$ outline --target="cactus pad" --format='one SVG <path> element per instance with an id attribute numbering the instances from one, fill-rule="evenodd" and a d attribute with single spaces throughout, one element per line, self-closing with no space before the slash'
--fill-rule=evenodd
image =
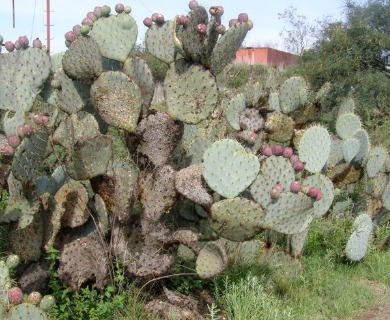
<path id="1" fill-rule="evenodd" d="M 389 182 L 386 187 L 383 193 L 382 198 L 383 203 L 383 207 L 390 211 L 390 182 Z"/>
<path id="2" fill-rule="evenodd" d="M 352 233 L 346 245 L 345 251 L 347 258 L 353 261 L 360 261 L 366 255 L 368 247 L 368 243 L 370 238 L 373 227 L 372 221 L 370 216 L 366 213 L 361 213 L 355 220 L 352 227 Z"/>
<path id="3" fill-rule="evenodd" d="M 226 107 L 225 111 L 226 115 L 226 118 L 230 126 L 235 130 L 240 130 L 240 114 L 244 111 L 246 107 L 245 102 L 245 94 L 241 93 L 231 99 L 230 100 Z"/>
<path id="4" fill-rule="evenodd" d="M 101 18 L 94 22 L 92 31 L 91 32 L 91 36 L 95 39 L 99 46 L 101 55 L 107 58 L 124 62 L 135 45 L 138 33 L 138 29 L 134 18 L 127 14 L 123 13 L 116 15 L 110 15 L 109 17 Z"/>
<path id="5" fill-rule="evenodd" d="M 367 159 L 366 169 L 368 177 L 371 178 L 373 177 L 384 168 L 385 163 L 388 159 L 389 156 L 385 148 L 379 147 L 375 147 L 370 150 L 368 154 Z"/>
<path id="6" fill-rule="evenodd" d="M 45 312 L 41 309 L 34 305 L 30 303 L 24 302 L 24 303 L 14 306 L 10 309 L 9 313 L 6 319 L 11 320 L 23 320 L 27 319 L 36 320 L 44 320 L 48 319 L 48 318 Z"/>
<path id="7" fill-rule="evenodd" d="M 318 218 L 324 216 L 328 211 L 333 202 L 334 198 L 334 187 L 332 181 L 327 177 L 321 174 L 316 174 L 318 175 L 313 175 L 308 177 L 304 179 L 303 184 L 309 186 L 309 187 L 313 186 L 320 190 L 323 196 L 321 200 L 315 201 L 313 206 L 314 210 L 314 217 Z"/>
<path id="8" fill-rule="evenodd" d="M 200 251 L 196 261 L 196 271 L 198 275 L 201 279 L 208 279 L 213 277 L 219 274 L 224 271 L 227 266 L 228 259 L 225 251 L 223 247 L 215 243 L 207 243 Z"/>
<path id="9" fill-rule="evenodd" d="M 218 99 L 218 91 L 215 79 L 209 71 L 198 65 L 194 65 L 190 67 L 185 71 L 180 73 L 176 71 L 176 64 L 172 64 L 167 73 L 164 83 L 164 88 L 167 101 L 167 112 L 173 119 L 182 121 L 191 124 L 196 124 L 205 119 L 210 115 L 217 105 Z"/>
<path id="10" fill-rule="evenodd" d="M 328 132 L 324 127 L 318 126 L 313 126 L 304 132 L 304 133 L 301 139 L 300 139 L 298 151 L 300 160 L 305 163 L 305 169 L 312 173 L 316 173 L 320 172 L 326 163 L 328 159 L 330 152 L 331 144 L 331 140 L 330 136 Z"/>
<path id="11" fill-rule="evenodd" d="M 203 176 L 210 187 L 221 195 L 227 198 L 233 198 L 243 191 L 255 180 L 260 168 L 259 162 L 256 156 L 247 153 L 243 147 L 236 141 L 228 139 L 223 139 L 212 144 L 206 151 L 204 155 L 203 170 Z"/>
<path id="12" fill-rule="evenodd" d="M 344 113 L 337 118 L 336 125 L 336 131 L 339 136 L 343 139 L 346 139 L 353 136 L 356 132 L 358 130 L 362 128 L 362 126 L 360 118 L 356 115 L 352 113 Z"/>
<path id="13" fill-rule="evenodd" d="M 263 222 L 265 215 L 264 210 L 255 202 L 242 198 L 235 198 L 231 199 L 227 199 L 214 203 L 211 208 L 209 220 L 210 227 L 219 235 L 224 238 L 234 241 L 241 242 L 250 239 L 263 230 L 262 222 Z"/>
<path id="14" fill-rule="evenodd" d="M 307 86 L 305 80 L 301 77 L 291 77 L 285 81 L 282 85 L 280 89 L 279 97 L 280 101 L 280 107 L 283 113 L 287 114 L 294 111 L 298 108 L 303 105 L 307 102 Z"/>
<path id="15" fill-rule="evenodd" d="M 362 163 L 365 162 L 368 152 L 371 146 L 369 135 L 365 129 L 360 129 L 355 132 L 355 133 L 353 137 L 358 140 L 360 144 L 360 148 L 354 159 L 354 161 Z"/>
<path id="16" fill-rule="evenodd" d="M 360 148 L 360 141 L 354 138 L 349 138 L 343 141 L 343 150 L 344 160 L 347 162 L 351 162 L 359 152 Z"/>
<path id="17" fill-rule="evenodd" d="M 174 21 L 167 21 L 163 24 L 159 25 L 155 24 L 146 31 L 145 38 L 145 44 L 147 49 L 150 54 L 168 64 L 174 62 L 175 58 L 175 47 L 173 35 L 174 35 Z"/>

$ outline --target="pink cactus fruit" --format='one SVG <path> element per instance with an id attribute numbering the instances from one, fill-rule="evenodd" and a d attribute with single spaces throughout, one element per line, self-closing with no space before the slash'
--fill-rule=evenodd
<path id="1" fill-rule="evenodd" d="M 8 296 L 9 302 L 16 305 L 22 303 L 23 299 L 23 293 L 21 289 L 17 287 L 12 287 L 8 292 Z"/>
<path id="2" fill-rule="evenodd" d="M 33 44 L 32 44 L 34 48 L 42 49 L 42 45 L 43 47 L 41 40 L 38 38 L 37 38 L 33 40 Z"/>
<path id="3" fill-rule="evenodd" d="M 143 24 L 147 27 L 150 28 L 153 24 L 153 20 L 149 17 L 147 17 L 143 20 Z"/>
<path id="4" fill-rule="evenodd" d="M 96 16 L 94 12 L 88 12 L 86 16 L 86 18 L 87 18 L 93 21 L 94 23 L 98 18 Z"/>
<path id="5" fill-rule="evenodd" d="M 95 7 L 93 12 L 95 16 L 99 19 L 102 15 L 102 8 L 101 6 L 97 6 Z"/>
<path id="6" fill-rule="evenodd" d="M 316 201 L 320 201 L 323 197 L 323 194 L 319 189 L 317 195 L 315 199 Z"/>
<path id="7" fill-rule="evenodd" d="M 301 185 L 298 182 L 294 181 L 290 184 L 290 191 L 294 193 L 298 193 L 301 189 Z"/>
<path id="8" fill-rule="evenodd" d="M 292 154 L 290 158 L 290 160 L 291 164 L 295 164 L 295 161 L 296 163 L 299 159 L 298 155 L 294 154 Z"/>
<path id="9" fill-rule="evenodd" d="M 33 117 L 33 122 L 37 124 L 42 125 L 48 122 L 49 120 L 49 116 L 42 114 L 38 114 Z"/>
<path id="10" fill-rule="evenodd" d="M 240 13 L 238 16 L 237 20 L 239 21 L 237 22 L 248 22 L 249 18 L 247 13 Z"/>
<path id="11" fill-rule="evenodd" d="M 84 18 L 81 23 L 82 25 L 86 25 L 90 27 L 94 26 L 93 25 L 93 21 L 92 20 L 88 18 Z"/>
<path id="12" fill-rule="evenodd" d="M 77 36 L 81 35 L 81 26 L 82 25 L 78 24 L 74 26 L 73 26 L 72 30 L 76 37 Z"/>
<path id="13" fill-rule="evenodd" d="M 8 52 L 13 52 L 15 48 L 14 43 L 10 41 L 6 41 L 4 44 L 4 46 Z"/>
<path id="14" fill-rule="evenodd" d="M 230 20 L 229 21 L 229 27 L 232 27 L 238 23 L 239 23 L 237 19 L 232 19 Z"/>
<path id="15" fill-rule="evenodd" d="M 222 35 L 226 33 L 226 27 L 222 24 L 218 25 L 216 27 L 217 34 L 218 33 Z"/>
<path id="16" fill-rule="evenodd" d="M 163 15 L 158 13 L 153 13 L 152 16 L 152 21 L 156 23 L 157 24 L 163 24 L 165 21 L 165 19 Z"/>
<path id="17" fill-rule="evenodd" d="M 20 40 L 17 40 L 14 42 L 14 46 L 16 50 L 21 50 L 22 47 L 19 41 Z"/>
<path id="18" fill-rule="evenodd" d="M 197 25 L 196 28 L 196 32 L 201 35 L 206 35 L 207 31 L 207 27 L 206 24 L 202 23 L 201 23 Z"/>
<path id="19" fill-rule="evenodd" d="M 266 145 L 262 147 L 262 153 L 264 156 L 268 156 L 267 157 L 272 155 L 272 148 L 270 146 Z"/>
<path id="20" fill-rule="evenodd" d="M 17 128 L 17 130 L 18 134 L 22 137 L 30 135 L 32 133 L 33 129 L 31 126 L 27 125 L 19 125 Z"/>
<path id="21" fill-rule="evenodd" d="M 308 191 L 307 195 L 313 199 L 316 199 L 318 194 L 318 190 L 319 191 L 316 187 L 310 187 Z"/>
<path id="22" fill-rule="evenodd" d="M 115 5 L 115 11 L 119 14 L 123 12 L 124 10 L 124 5 L 121 3 L 119 3 Z"/>
<path id="23" fill-rule="evenodd" d="M 279 156 L 283 154 L 283 147 L 280 145 L 277 144 L 272 146 L 272 151 L 273 155 Z"/>
<path id="24" fill-rule="evenodd" d="M 221 16 L 224 14 L 224 7 L 222 6 L 217 6 L 218 10 L 218 15 Z"/>
<path id="25" fill-rule="evenodd" d="M 75 32 L 71 31 L 69 31 L 65 33 L 65 39 L 69 42 L 71 43 L 76 40 L 77 36 L 76 36 Z"/>
<path id="26" fill-rule="evenodd" d="M 188 17 L 184 15 L 180 15 L 177 19 L 177 21 L 179 25 L 183 25 L 183 26 L 187 24 L 188 22 Z"/>
<path id="27" fill-rule="evenodd" d="M 290 147 L 285 147 L 283 150 L 283 154 L 282 152 L 283 157 L 290 158 L 293 154 L 293 149 Z"/>
<path id="28" fill-rule="evenodd" d="M 304 168 L 304 164 L 301 160 L 297 160 L 293 165 L 294 170 L 298 171 L 302 171 Z"/>
<path id="29" fill-rule="evenodd" d="M 271 197 L 274 198 L 279 198 L 279 197 L 283 190 L 283 186 L 279 183 L 276 183 L 273 187 L 270 193 Z"/>
<path id="30" fill-rule="evenodd" d="M 35 292 L 31 292 L 28 296 L 27 301 L 33 304 L 34 305 L 39 305 L 42 299 L 42 296 L 40 292 L 34 291 Z"/>
<path id="31" fill-rule="evenodd" d="M 8 138 L 8 143 L 11 147 L 16 148 L 20 143 L 20 139 L 18 135 L 10 135 Z"/>
<path id="32" fill-rule="evenodd" d="M 192 10 L 199 6 L 198 2 L 195 0 L 191 0 L 193 1 L 190 1 L 188 5 L 191 10 Z"/>
<path id="33" fill-rule="evenodd" d="M 25 49 L 29 47 L 29 38 L 28 40 L 27 36 L 20 36 L 18 40 L 19 43 L 22 48 Z"/>
<path id="34" fill-rule="evenodd" d="M 1 153 L 8 156 L 12 156 L 14 154 L 15 150 L 13 147 L 8 144 L 5 144 L 0 150 Z"/>

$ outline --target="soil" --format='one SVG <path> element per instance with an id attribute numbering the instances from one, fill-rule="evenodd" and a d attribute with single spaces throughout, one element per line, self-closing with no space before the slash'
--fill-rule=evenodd
<path id="1" fill-rule="evenodd" d="M 374 301 L 375 299 L 375 304 L 372 308 L 363 310 L 363 311 L 353 317 L 348 318 L 343 320 L 390 320 L 390 288 L 386 287 L 384 284 L 372 281 L 366 280 L 365 279 L 364 283 L 373 289 L 375 296 Z"/>

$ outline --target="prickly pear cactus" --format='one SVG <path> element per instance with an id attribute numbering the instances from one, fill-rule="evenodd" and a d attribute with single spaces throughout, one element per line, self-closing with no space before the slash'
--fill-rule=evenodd
<path id="1" fill-rule="evenodd" d="M 364 258 L 366 254 L 368 249 L 368 245 L 371 234 L 373 227 L 372 223 L 371 218 L 368 214 L 362 212 L 355 220 L 352 227 L 352 233 L 348 241 L 346 246 L 345 251 L 347 258 L 353 261 L 359 261 Z"/>

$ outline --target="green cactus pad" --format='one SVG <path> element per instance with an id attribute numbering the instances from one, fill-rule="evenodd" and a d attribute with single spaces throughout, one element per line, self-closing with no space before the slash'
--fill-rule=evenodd
<path id="1" fill-rule="evenodd" d="M 6 319 L 11 320 L 27 320 L 25 319 L 34 320 L 44 320 L 48 319 L 48 318 L 45 312 L 41 309 L 34 305 L 30 303 L 24 302 L 24 303 L 14 306 L 11 308 Z"/>
<path id="2" fill-rule="evenodd" d="M 180 73 L 176 71 L 176 64 L 173 64 L 168 71 L 164 83 L 164 88 L 167 101 L 167 112 L 173 119 L 182 121 L 191 124 L 196 124 L 205 119 L 210 115 L 217 105 L 218 99 L 218 90 L 215 79 L 209 71 L 198 65 L 193 65 L 184 72 Z"/>
<path id="3" fill-rule="evenodd" d="M 76 113 L 82 109 L 88 101 L 89 97 L 89 87 L 82 82 L 72 81 L 65 73 L 62 69 L 61 69 L 56 72 L 55 76 L 61 83 L 61 88 L 58 90 L 54 90 L 53 95 L 54 100 L 56 106 L 68 114 L 72 113 Z"/>
<path id="4" fill-rule="evenodd" d="M 136 135 L 140 137 L 140 142 L 137 148 L 137 151 L 147 156 L 152 163 L 156 166 L 164 165 L 179 142 L 183 134 L 184 127 L 182 123 L 176 122 L 168 115 L 162 112 L 158 112 L 155 114 L 151 114 L 146 118 L 143 119 L 139 124 L 136 131 Z"/>
<path id="5" fill-rule="evenodd" d="M 277 142 L 282 142 L 280 143 L 286 142 L 292 139 L 294 132 L 294 121 L 291 117 L 281 113 L 273 114 L 269 116 L 265 124 L 265 128 L 268 132 L 268 138 Z"/>
<path id="6" fill-rule="evenodd" d="M 292 257 L 296 258 L 300 257 L 303 251 L 307 238 L 309 231 L 309 227 L 299 233 L 293 234 L 292 234 L 290 238 L 290 243 L 289 252 Z"/>
<path id="7" fill-rule="evenodd" d="M 225 270 L 227 266 L 228 259 L 224 248 L 216 243 L 209 242 L 201 250 L 198 255 L 196 262 L 196 271 L 198 275 L 201 279 L 208 279 L 213 277 L 219 274 Z"/>
<path id="8" fill-rule="evenodd" d="M 360 148 L 354 159 L 354 161 L 361 163 L 364 163 L 367 157 L 368 152 L 371 147 L 370 139 L 368 134 L 366 130 L 364 129 L 360 129 L 355 132 L 355 133 L 353 137 L 358 140 L 360 144 Z"/>
<path id="9" fill-rule="evenodd" d="M 177 172 L 175 180 L 175 186 L 177 191 L 186 197 L 193 202 L 207 208 L 211 207 L 213 200 L 211 195 L 207 191 L 203 184 L 202 179 L 202 168 L 201 164 L 197 164 L 184 168 Z"/>
<path id="10" fill-rule="evenodd" d="M 308 227 L 313 217 L 312 201 L 309 197 L 302 193 L 282 193 L 276 202 L 270 203 L 267 210 L 266 215 L 263 222 L 265 227 L 284 234 L 293 234 L 301 232 Z"/>
<path id="11" fill-rule="evenodd" d="M 189 164 L 193 165 L 194 164 L 201 163 L 202 161 L 204 152 L 210 147 L 211 143 L 211 141 L 205 138 L 201 137 L 196 137 L 190 144 L 187 151 L 186 155 L 189 160 Z"/>
<path id="12" fill-rule="evenodd" d="M 108 163 L 112 155 L 112 141 L 110 137 L 103 135 L 97 135 L 96 137 L 78 141 L 70 152 L 65 164 L 66 170 L 71 178 L 75 180 L 87 180 L 102 174 L 106 171 Z"/>
<path id="13" fill-rule="evenodd" d="M 362 128 L 362 126 L 360 118 L 356 115 L 352 113 L 344 113 L 337 118 L 336 125 L 336 131 L 339 136 L 343 139 L 346 139 L 352 137 L 356 132 L 358 130 Z"/>
<path id="14" fill-rule="evenodd" d="M 265 215 L 264 210 L 255 202 L 242 198 L 234 198 L 232 199 L 227 199 L 216 202 L 212 205 L 210 212 L 209 221 L 210 227 L 219 235 L 224 238 L 234 241 L 241 242 L 250 239 L 263 230 L 262 222 L 263 222 Z"/>
<path id="15" fill-rule="evenodd" d="M 381 147 L 375 147 L 370 150 L 367 157 L 366 169 L 367 175 L 370 178 L 374 177 L 378 173 L 384 168 L 385 164 L 388 159 L 389 156 L 387 150 Z"/>
<path id="16" fill-rule="evenodd" d="M 221 24 L 221 16 L 217 15 L 218 16 L 211 16 L 209 21 L 207 24 L 207 31 L 206 36 L 203 41 L 204 49 L 205 53 L 203 58 L 202 63 L 205 64 L 208 62 L 207 60 L 211 55 L 214 48 L 218 40 L 220 35 L 217 31 L 217 26 Z"/>
<path id="17" fill-rule="evenodd" d="M 92 30 L 90 34 L 97 42 L 100 48 L 101 55 L 107 58 L 120 61 L 121 62 L 125 62 L 133 48 L 136 42 L 138 31 L 137 24 L 133 17 L 124 13 L 116 15 L 111 15 L 105 18 L 101 18 L 94 22 Z"/>
<path id="18" fill-rule="evenodd" d="M 99 48 L 99 45 L 96 40 L 88 36 L 80 37 L 75 40 L 70 47 L 65 53 L 63 57 L 62 62 L 63 69 L 67 75 L 69 77 L 74 80 L 77 80 L 89 83 L 101 74 L 103 70 L 102 64 L 102 60 Z"/>
<path id="19" fill-rule="evenodd" d="M 382 195 L 383 207 L 390 211 L 390 182 L 389 182 L 386 187 Z"/>
<path id="20" fill-rule="evenodd" d="M 175 61 L 175 54 L 174 31 L 174 21 L 167 21 L 163 24 L 159 25 L 155 24 L 146 31 L 145 38 L 145 45 L 147 49 L 150 54 L 168 64 L 169 64 Z"/>
<path id="21" fill-rule="evenodd" d="M 359 261 L 363 259 L 367 252 L 368 248 L 369 239 L 370 239 L 373 226 L 370 216 L 366 213 L 361 213 L 355 220 L 352 227 L 352 233 L 346 245 L 345 252 L 348 259 L 352 261 Z"/>
<path id="22" fill-rule="evenodd" d="M 155 86 L 152 73 L 145 61 L 139 57 L 129 58 L 125 61 L 123 68 L 123 72 L 136 82 L 141 91 L 144 109 L 143 113 L 146 114 L 152 100 L 154 93 L 154 88 Z"/>
<path id="23" fill-rule="evenodd" d="M 247 23 L 243 22 L 236 24 L 232 27 L 228 29 L 224 35 L 219 39 L 214 48 L 210 60 L 210 71 L 215 75 L 219 74 L 235 57 L 237 51 L 240 47 L 245 38 L 247 33 L 249 29 Z"/>
<path id="24" fill-rule="evenodd" d="M 256 156 L 247 153 L 240 143 L 236 141 L 228 139 L 223 139 L 212 144 L 206 151 L 204 155 L 203 170 L 203 176 L 210 187 L 219 194 L 227 198 L 233 198 L 243 191 L 255 180 L 260 168 L 259 162 Z"/>
<path id="25" fill-rule="evenodd" d="M 141 98 L 141 92 L 136 83 L 131 80 L 128 76 L 121 72 L 109 71 L 101 74 L 91 87 L 91 99 L 93 104 L 103 119 L 108 123 L 113 126 L 132 132 L 136 129 L 141 110 L 142 99 Z"/>
<path id="26" fill-rule="evenodd" d="M 309 186 L 313 186 L 317 188 L 321 191 L 323 196 L 321 200 L 315 201 L 313 206 L 314 210 L 314 217 L 317 218 L 324 216 L 328 211 L 333 202 L 334 198 L 334 187 L 332 182 L 327 176 L 320 174 L 316 174 L 318 175 L 313 175 L 308 177 L 304 179 L 303 184 Z"/>
<path id="27" fill-rule="evenodd" d="M 339 107 L 338 115 L 339 117 L 344 114 L 353 114 L 355 111 L 355 104 L 353 99 L 351 98 L 345 98 L 342 102 Z"/>
<path id="28" fill-rule="evenodd" d="M 271 92 L 269 96 L 268 104 L 268 108 L 273 112 L 275 113 L 279 113 L 281 112 L 279 100 L 279 94 L 276 92 Z"/>
<path id="29" fill-rule="evenodd" d="M 327 167 L 332 168 L 343 161 L 344 157 L 343 152 L 343 140 L 340 139 L 336 137 L 333 137 L 331 141 L 331 147 L 329 156 L 327 162 Z"/>
<path id="30" fill-rule="evenodd" d="M 298 108 L 303 105 L 307 102 L 307 86 L 305 80 L 301 77 L 291 77 L 285 81 L 282 85 L 280 89 L 279 97 L 280 105 L 282 112 L 287 114 L 294 111 Z"/>
<path id="31" fill-rule="evenodd" d="M 245 102 L 245 94 L 241 93 L 231 99 L 227 105 L 225 110 L 226 118 L 230 126 L 235 130 L 240 130 L 240 113 L 244 111 L 246 107 Z"/>
<path id="32" fill-rule="evenodd" d="M 42 50 L 35 48 L 27 48 L 29 49 L 16 51 L 8 54 L 0 54 L 0 85 L 1 89 L 0 110 L 9 110 L 15 112 L 21 111 L 30 112 L 36 97 L 41 90 L 50 73 L 51 64 L 50 59 Z"/>
<path id="33" fill-rule="evenodd" d="M 54 306 L 55 302 L 55 298 L 51 295 L 44 295 L 39 305 L 40 309 L 45 310 L 43 311 L 47 311 L 49 310 Z"/>
<path id="34" fill-rule="evenodd" d="M 359 152 L 361 146 L 359 140 L 358 140 L 354 138 L 349 138 L 345 140 L 344 139 L 342 149 L 343 147 L 343 152 L 344 160 L 347 162 L 351 162 L 356 156 Z"/>
<path id="35" fill-rule="evenodd" d="M 250 192 L 255 201 L 259 203 L 265 209 L 271 201 L 271 191 L 276 183 L 280 183 L 285 191 L 288 191 L 292 182 L 295 181 L 295 171 L 292 166 L 290 160 L 283 157 L 273 156 L 269 156 L 262 164 L 261 172 L 253 183 L 250 187 Z"/>
<path id="36" fill-rule="evenodd" d="M 23 140 L 21 144 L 16 150 L 12 164 L 12 171 L 16 179 L 17 179 L 23 182 L 34 182 L 39 176 L 43 175 L 43 162 L 46 156 L 46 151 L 47 149 L 49 136 L 47 132 L 43 126 L 39 130 L 35 131 L 28 137 Z"/>
<path id="37" fill-rule="evenodd" d="M 299 143 L 298 151 L 300 160 L 305 163 L 305 169 L 312 173 L 316 173 L 320 172 L 326 163 L 328 159 L 330 153 L 331 143 L 331 139 L 329 134 L 325 127 L 318 126 L 313 126 L 304 132 L 304 133 Z"/>

